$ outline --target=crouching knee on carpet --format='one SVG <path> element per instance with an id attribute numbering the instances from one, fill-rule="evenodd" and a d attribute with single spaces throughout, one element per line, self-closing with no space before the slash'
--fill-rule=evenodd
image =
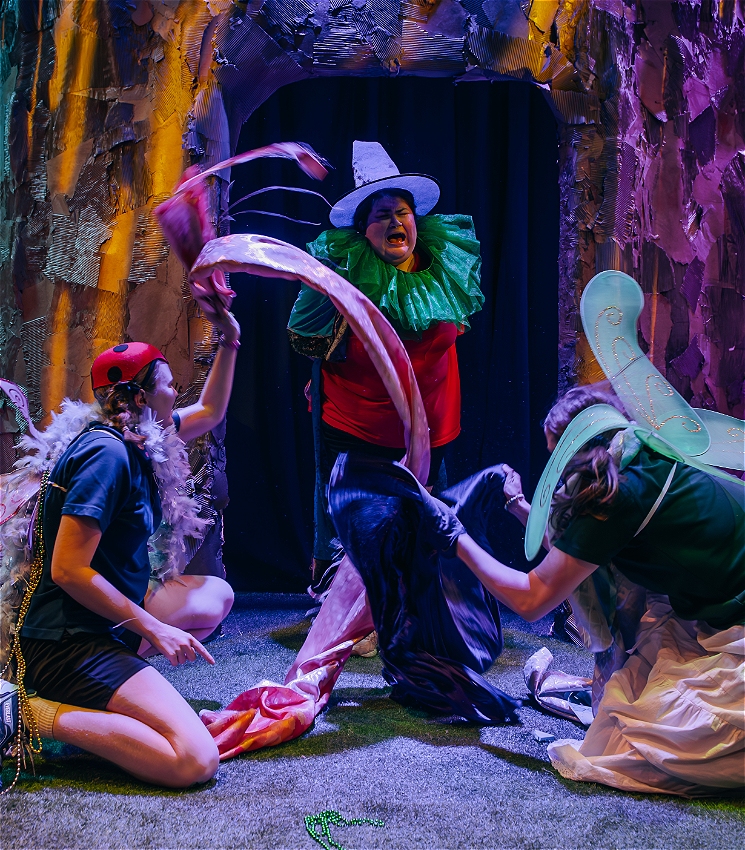
<path id="1" fill-rule="evenodd" d="M 193 710 L 166 680 L 152 668 L 146 667 L 131 677 L 115 691 L 103 710 L 56 702 L 39 697 L 30 699 L 31 711 L 40 736 L 77 746 L 113 762 L 139 779 L 172 788 L 183 788 L 210 780 L 218 769 L 218 752 L 213 740 Z"/>

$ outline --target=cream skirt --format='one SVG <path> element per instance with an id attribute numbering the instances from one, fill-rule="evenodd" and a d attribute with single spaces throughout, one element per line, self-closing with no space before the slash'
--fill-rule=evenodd
<path id="1" fill-rule="evenodd" d="M 612 675 L 584 741 L 558 740 L 547 748 L 553 765 L 566 779 L 603 783 L 622 790 L 690 796 L 714 795 L 745 786 L 745 626 L 737 625 L 721 632 L 676 617 L 665 598 L 650 596 L 649 607 L 640 624 L 637 641 L 626 664 Z"/>

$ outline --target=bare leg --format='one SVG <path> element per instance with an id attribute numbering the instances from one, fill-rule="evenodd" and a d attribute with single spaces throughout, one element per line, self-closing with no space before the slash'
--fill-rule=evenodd
<path id="1" fill-rule="evenodd" d="M 136 673 L 114 693 L 105 712 L 66 705 L 60 707 L 54 721 L 53 733 L 56 740 L 75 745 L 116 764 L 129 773 L 142 780 L 167 787 L 180 788 L 207 781 L 215 775 L 218 765 L 218 751 L 213 739 L 196 714 L 176 690 L 155 669 L 147 668 Z"/>
<path id="2" fill-rule="evenodd" d="M 231 610 L 234 597 L 232 589 L 226 581 L 214 576 L 188 575 L 167 581 L 148 593 L 144 604 L 145 610 L 163 622 L 189 632 L 199 639 L 206 637 L 220 624 Z M 143 639 L 138 653 L 145 657 L 154 653 L 149 643 Z"/>

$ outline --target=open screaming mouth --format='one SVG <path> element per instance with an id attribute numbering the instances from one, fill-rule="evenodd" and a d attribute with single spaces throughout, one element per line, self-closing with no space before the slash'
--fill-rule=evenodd
<path id="1" fill-rule="evenodd" d="M 406 239 L 405 235 L 401 233 L 397 233 L 391 235 L 387 237 L 387 243 L 394 245 L 400 245 L 405 243 Z"/>

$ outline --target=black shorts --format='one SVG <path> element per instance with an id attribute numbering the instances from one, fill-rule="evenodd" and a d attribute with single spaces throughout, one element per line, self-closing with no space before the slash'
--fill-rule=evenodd
<path id="1" fill-rule="evenodd" d="M 107 634 L 77 633 L 73 634 L 65 633 L 59 641 L 21 637 L 21 648 L 26 664 L 25 688 L 35 690 L 40 697 L 65 704 L 105 711 L 115 691 L 136 673 L 150 666 L 148 662 L 137 655 L 135 650 L 142 638 L 126 630 L 123 636 L 128 643 Z"/>

